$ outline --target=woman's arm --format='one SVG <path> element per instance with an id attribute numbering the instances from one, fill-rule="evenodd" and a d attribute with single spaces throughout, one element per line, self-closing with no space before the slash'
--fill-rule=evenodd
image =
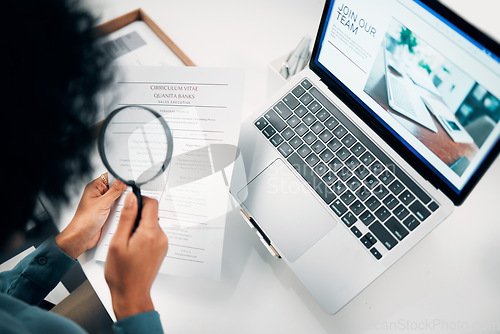
<path id="1" fill-rule="evenodd" d="M 100 176 L 86 186 L 77 210 L 74 217 L 68 226 L 57 236 L 49 239 L 41 245 L 37 249 L 22 260 L 11 270 L 0 273 L 0 292 L 6 293 L 33 305 L 38 305 L 55 286 L 59 283 L 61 279 L 76 262 L 76 258 L 85 251 L 94 247 L 99 239 L 102 227 L 108 216 L 113 202 L 122 194 L 127 186 L 121 182 L 115 181 L 109 189 Z"/>
<path id="2" fill-rule="evenodd" d="M 76 261 L 61 250 L 57 245 L 54 238 L 50 238 L 22 260 L 11 270 L 0 273 L 0 291 L 10 295 L 32 305 L 38 305 L 55 286 L 59 283 L 61 279 L 76 262 Z"/>
<path id="3" fill-rule="evenodd" d="M 163 333 L 159 315 L 154 309 L 150 293 L 151 288 L 167 252 L 168 246 L 168 240 L 158 222 L 158 201 L 143 196 L 143 204 L 142 215 L 138 228 L 133 232 L 134 224 L 138 209 L 137 198 L 131 192 L 126 198 L 117 229 L 111 241 L 105 267 L 105 277 L 110 289 L 114 312 L 118 320 L 114 327 L 116 333 Z"/>

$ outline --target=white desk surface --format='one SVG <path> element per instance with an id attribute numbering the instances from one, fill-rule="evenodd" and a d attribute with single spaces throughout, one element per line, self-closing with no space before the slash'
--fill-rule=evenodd
<path id="1" fill-rule="evenodd" d="M 237 212 L 231 212 L 227 217 L 221 281 L 210 281 L 159 275 L 152 290 L 155 305 L 160 314 L 166 333 L 391 333 L 410 332 L 445 333 L 500 333 L 500 219 L 498 214 L 500 181 L 500 158 L 493 165 L 464 204 L 420 243 L 337 314 L 332 316 L 325 315 L 284 263 L 271 257 Z M 270 61 L 285 54 L 296 45 L 303 35 L 315 36 L 324 0 L 245 0 L 184 0 L 180 1 L 136 0 L 85 0 L 103 23 L 140 6 L 198 66 L 243 66 L 247 71 L 243 114 L 248 115 L 266 99 L 267 66 Z M 500 41 L 499 6 L 496 1 L 445 0 L 447 4 Z M 80 259 L 87 276 L 105 305 L 111 312 L 109 292 L 103 276 L 103 265 L 93 262 L 90 252 Z M 59 227 L 63 228 L 69 221 L 76 207 L 76 200 L 61 214 Z M 105 169 L 96 162 L 96 177 Z"/>

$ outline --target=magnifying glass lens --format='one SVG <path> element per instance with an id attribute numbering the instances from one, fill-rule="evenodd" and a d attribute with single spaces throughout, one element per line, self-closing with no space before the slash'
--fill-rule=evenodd
<path id="1" fill-rule="evenodd" d="M 171 154 L 169 144 L 171 140 L 169 136 L 170 132 L 165 129 L 166 122 L 157 114 L 148 109 L 141 107 L 126 107 L 110 115 L 103 126 L 101 136 L 101 155 L 111 173 L 120 180 L 130 185 L 134 184 L 138 186 L 150 181 L 162 173 L 165 169 Z"/>

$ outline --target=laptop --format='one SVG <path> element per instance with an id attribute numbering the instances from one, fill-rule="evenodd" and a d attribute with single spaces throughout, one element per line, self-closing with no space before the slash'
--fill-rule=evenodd
<path id="1" fill-rule="evenodd" d="M 500 49 L 498 44 L 436 1 L 389 0 L 381 1 L 359 0 L 327 0 L 325 5 L 308 68 L 300 73 L 243 124 L 239 142 L 243 164 L 235 167 L 230 189 L 231 193 L 241 206 L 241 213 L 271 253 L 286 263 L 326 313 L 335 314 L 449 216 L 455 206 L 461 204 L 498 154 L 500 147 Z M 388 99 L 384 57 L 387 52 L 404 60 L 408 77 L 422 88 L 418 93 L 424 101 L 433 99 L 445 106 L 450 119 L 474 140 L 468 142 L 455 141 L 433 113 L 429 113 L 436 132 L 391 109 Z"/>

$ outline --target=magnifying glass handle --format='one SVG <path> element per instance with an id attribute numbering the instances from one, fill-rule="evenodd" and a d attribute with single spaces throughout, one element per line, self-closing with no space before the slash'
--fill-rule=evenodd
<path id="1" fill-rule="evenodd" d="M 133 184 L 132 186 L 132 190 L 135 195 L 136 195 L 137 199 L 138 207 L 138 211 L 134 225 L 133 230 L 134 233 L 139 224 L 141 218 L 142 208 L 142 198 L 140 188 Z"/>

